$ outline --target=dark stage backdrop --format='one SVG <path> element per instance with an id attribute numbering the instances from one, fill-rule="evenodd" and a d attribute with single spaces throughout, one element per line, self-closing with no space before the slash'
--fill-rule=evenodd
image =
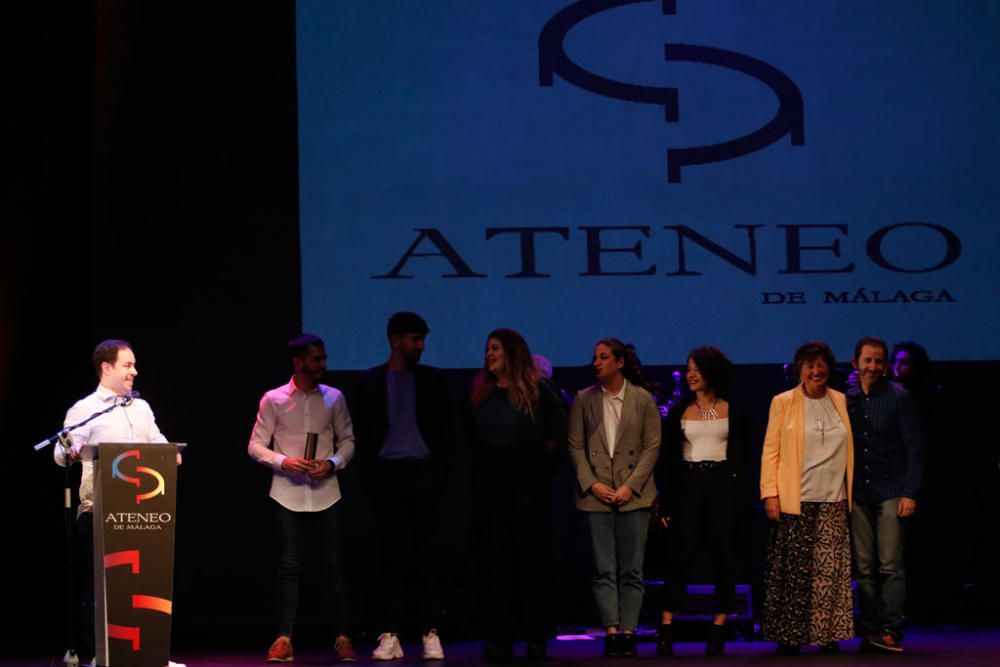
<path id="1" fill-rule="evenodd" d="M 59 427 L 68 406 L 95 386 L 88 358 L 96 341 L 110 336 L 131 339 L 138 357 L 137 387 L 152 405 L 168 438 L 190 443 L 179 475 L 175 615 L 178 641 L 235 630 L 264 649 L 272 636 L 273 562 L 265 470 L 247 458 L 245 447 L 261 392 L 288 380 L 283 343 L 302 326 L 294 6 L 290 3 L 247 5 L 122 3 L 97 1 L 50 13 L 26 8 L 3 25 L 14 90 L 9 117 L 2 277 L 0 424 L 3 428 L 4 596 L 9 613 L 2 630 L 6 647 L 32 646 L 55 655 L 63 645 L 60 469 L 30 446 Z M 997 470 L 991 387 L 1000 363 L 981 361 L 940 365 L 941 405 L 918 541 L 924 576 L 914 578 L 915 608 L 947 615 L 996 609 Z M 554 485 L 557 504 L 556 556 L 566 577 L 556 581 L 566 622 L 594 622 L 587 590 L 586 538 L 570 506 L 571 481 L 563 468 Z M 449 630 L 454 637 L 472 630 L 474 569 L 468 564 L 468 525 L 475 519 L 467 503 L 466 478 L 458 473 L 448 491 L 447 521 L 455 527 L 442 546 L 448 560 Z M 355 470 L 345 473 L 345 557 L 358 629 L 371 631 L 371 522 Z M 779 365 L 740 366 L 740 392 L 756 414 L 759 434 L 770 395 L 786 386 Z M 571 391 L 590 381 L 576 350 L 555 377 Z M 343 361 L 358 340 L 330 339 L 331 368 L 354 368 Z M 749 580 L 759 559 L 763 527 L 757 518 L 746 551 Z M 673 354 L 650 373 L 666 381 L 684 356 Z M 448 374 L 457 397 L 465 391 L 472 371 L 457 369 Z M 303 614 L 307 629 L 322 605 L 307 589 Z M 456 342 L 435 330 L 429 349 L 443 351 Z M 330 380 L 349 389 L 354 374 L 334 371 Z M 334 293 L 326 307 L 348 319 L 359 314 L 344 311 Z M 382 338 L 377 330 L 369 335 L 374 364 Z M 841 321 L 832 315 L 825 325 L 832 335 L 841 333 Z M 747 513 L 754 511 L 753 483 L 748 481 Z M 377 303 L 380 314 L 396 307 L 389 301 Z"/>

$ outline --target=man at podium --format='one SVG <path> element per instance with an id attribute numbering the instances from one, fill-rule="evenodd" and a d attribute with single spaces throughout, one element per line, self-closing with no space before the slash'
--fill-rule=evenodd
<path id="1" fill-rule="evenodd" d="M 167 443 L 167 438 L 160 432 L 149 404 L 134 393 L 133 386 L 137 375 L 136 358 L 130 344 L 125 340 L 110 339 L 97 344 L 93 354 L 93 366 L 100 383 L 95 391 L 75 403 L 67 412 L 64 423 L 67 427 L 82 421 L 91 415 L 116 405 L 113 409 L 71 432 L 71 446 L 68 451 L 62 446 L 53 447 L 56 464 L 66 466 L 68 461 L 81 461 L 82 465 L 77 522 L 80 608 L 80 635 L 78 644 L 82 656 L 95 655 L 93 536 L 94 463 L 90 450 L 83 449 L 86 445 L 106 442 Z"/>
<path id="2" fill-rule="evenodd" d="M 301 334 L 288 343 L 294 374 L 289 382 L 266 393 L 262 398 L 247 451 L 254 460 L 272 469 L 271 496 L 279 548 L 278 575 L 279 632 L 266 657 L 267 662 L 289 662 L 293 660 L 292 638 L 298 597 L 299 574 L 305 540 L 316 539 L 322 542 L 325 571 L 321 581 L 334 608 L 334 650 L 338 661 L 351 662 L 357 659 L 347 633 L 347 607 L 342 575 L 338 562 L 340 526 L 340 488 L 336 473 L 346 467 L 353 457 L 355 448 L 352 424 L 345 398 L 339 390 L 320 383 L 326 371 L 327 356 L 323 340 L 311 334 Z"/>

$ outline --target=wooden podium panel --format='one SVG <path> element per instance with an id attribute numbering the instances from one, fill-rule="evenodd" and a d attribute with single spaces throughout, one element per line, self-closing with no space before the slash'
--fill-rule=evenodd
<path id="1" fill-rule="evenodd" d="M 102 443 L 96 447 L 94 509 L 95 622 L 97 663 L 103 667 L 165 667 L 169 662 L 171 630 L 177 470 L 176 459 L 179 446 L 175 444 Z"/>

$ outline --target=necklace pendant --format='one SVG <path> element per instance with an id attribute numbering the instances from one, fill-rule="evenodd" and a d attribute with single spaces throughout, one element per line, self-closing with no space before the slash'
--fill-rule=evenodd
<path id="1" fill-rule="evenodd" d="M 707 409 L 698 408 L 699 414 L 699 418 L 702 420 L 712 420 L 720 418 L 714 405 Z"/>

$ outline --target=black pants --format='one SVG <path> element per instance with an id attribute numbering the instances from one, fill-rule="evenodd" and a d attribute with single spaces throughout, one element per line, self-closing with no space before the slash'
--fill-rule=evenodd
<path id="1" fill-rule="evenodd" d="M 332 609 L 334 637 L 347 633 L 348 621 L 346 597 L 339 559 L 340 517 L 341 506 L 339 502 L 322 511 L 314 512 L 300 512 L 289 510 L 274 501 L 274 516 L 279 548 L 277 574 L 277 595 L 280 618 L 279 634 L 293 636 L 299 593 L 299 577 L 308 539 L 319 539 L 322 549 L 323 573 L 318 583 L 324 594 L 325 609 Z"/>
<path id="2" fill-rule="evenodd" d="M 713 571 L 715 592 L 712 611 L 717 614 L 732 612 L 735 601 L 736 556 L 735 479 L 729 466 L 724 464 L 707 470 L 685 465 L 677 479 L 676 501 L 673 505 L 670 528 L 673 534 L 666 585 L 663 590 L 662 610 L 676 612 L 682 603 L 694 558 L 703 542 L 707 545 Z"/>
<path id="3" fill-rule="evenodd" d="M 509 643 L 520 637 L 529 641 L 543 641 L 551 635 L 550 588 L 552 580 L 551 525 L 551 478 L 545 461 L 532 462 L 516 456 L 505 455 L 492 462 L 481 460 L 477 477 L 479 577 L 482 587 L 483 617 L 487 624 L 485 635 L 489 641 L 500 644 Z"/>
<path id="4" fill-rule="evenodd" d="M 77 539 L 76 550 L 77 558 L 76 565 L 77 587 L 77 645 L 78 656 L 83 660 L 89 660 L 96 655 L 94 592 L 95 585 L 94 576 L 94 563 L 93 559 L 94 543 L 93 512 L 85 512 L 79 516 L 76 522 L 76 533 Z"/>
<path id="5" fill-rule="evenodd" d="M 379 539 L 381 592 L 379 610 L 379 631 L 399 633 L 406 598 L 416 599 L 417 621 L 422 634 L 439 627 L 441 611 L 440 568 L 442 547 L 440 525 L 443 478 L 438 465 L 430 461 L 378 461 L 367 481 L 370 485 Z"/>

